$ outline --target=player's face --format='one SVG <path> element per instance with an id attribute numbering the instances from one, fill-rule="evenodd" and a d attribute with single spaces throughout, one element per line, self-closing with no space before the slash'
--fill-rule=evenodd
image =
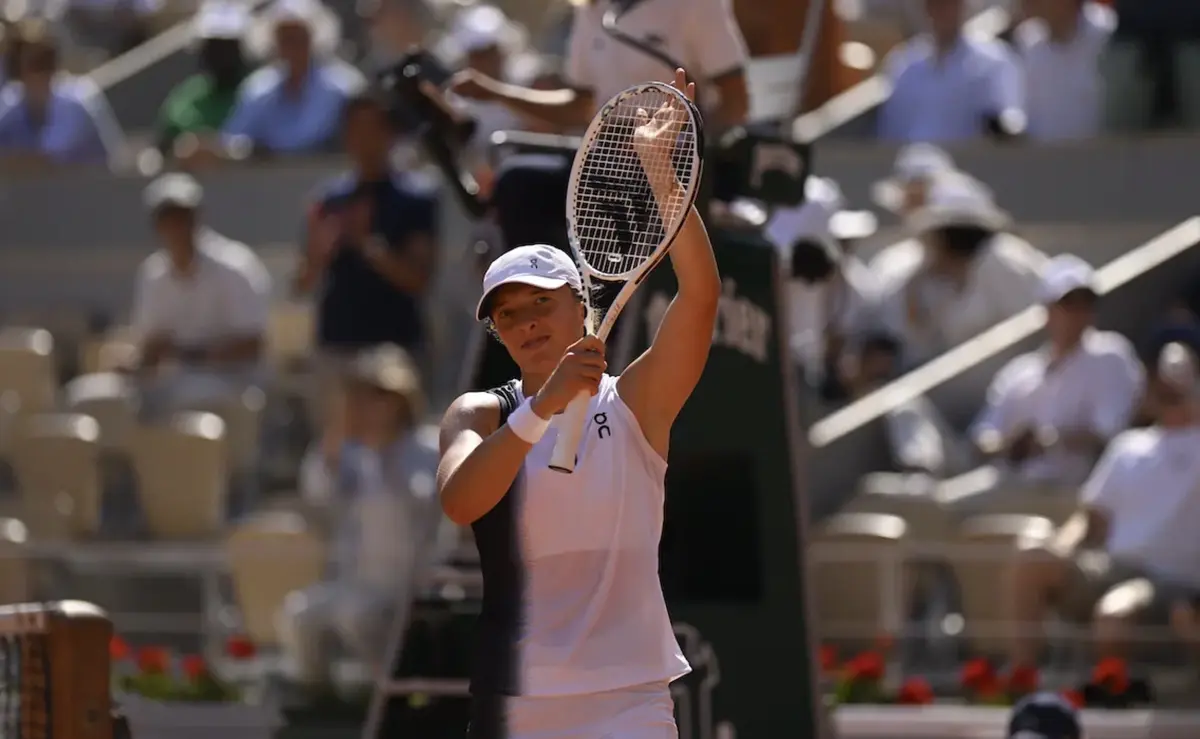
<path id="1" fill-rule="evenodd" d="M 499 287 L 492 301 L 491 317 L 501 341 L 523 372 L 548 373 L 555 368 L 568 347 L 583 336 L 585 311 L 583 305 L 567 285 L 551 291 L 525 285 L 515 284 Z"/>

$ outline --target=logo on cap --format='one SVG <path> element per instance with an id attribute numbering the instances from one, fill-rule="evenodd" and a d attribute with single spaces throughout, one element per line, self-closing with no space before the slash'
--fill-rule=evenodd
<path id="1" fill-rule="evenodd" d="M 530 267 L 535 270 L 539 269 L 538 262 L 537 258 L 535 257 L 530 259 Z"/>

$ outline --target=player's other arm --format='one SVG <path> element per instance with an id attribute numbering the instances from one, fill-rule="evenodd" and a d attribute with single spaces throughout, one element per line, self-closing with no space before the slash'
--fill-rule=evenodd
<path id="1" fill-rule="evenodd" d="M 488 393 L 468 393 L 459 397 L 447 410 L 442 421 L 439 438 L 440 456 L 437 479 L 443 511 L 458 525 L 469 525 L 492 509 L 503 497 L 515 479 L 531 446 L 513 433 L 508 427 L 499 425 L 499 399 Z"/>
<path id="2" fill-rule="evenodd" d="M 678 291 L 667 310 L 649 349 L 629 366 L 619 379 L 618 392 L 634 413 L 647 439 L 665 458 L 672 424 L 701 377 L 710 350 L 721 290 L 721 282 L 711 242 L 698 211 L 692 207 L 669 253 L 678 284 Z M 665 202 L 668 190 L 679 186 L 672 173 L 666 182 L 651 182 L 657 202 Z M 686 73 L 678 69 L 675 83 L 678 88 L 687 90 L 690 97 L 695 87 L 686 83 Z"/>

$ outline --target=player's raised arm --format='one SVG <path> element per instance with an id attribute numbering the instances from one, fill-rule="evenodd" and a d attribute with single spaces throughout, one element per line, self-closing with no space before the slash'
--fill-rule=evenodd
<path id="1" fill-rule="evenodd" d="M 630 365 L 620 378 L 618 388 L 622 398 L 634 413 L 650 443 L 659 451 L 665 453 L 672 423 L 698 382 L 709 355 L 721 288 L 720 278 L 710 241 L 699 213 L 692 208 L 669 253 L 678 283 L 678 289 L 648 350 Z M 651 182 L 657 201 L 664 202 L 678 186 L 672 167 L 657 166 L 649 157 L 671 155 L 661 147 L 639 146 L 639 152 L 648 173 L 661 172 Z M 676 131 L 669 121 L 649 120 L 639 128 L 638 136 L 652 141 L 664 136 L 674 136 Z M 687 83 L 685 71 L 677 70 L 674 85 L 694 98 L 694 84 Z"/>

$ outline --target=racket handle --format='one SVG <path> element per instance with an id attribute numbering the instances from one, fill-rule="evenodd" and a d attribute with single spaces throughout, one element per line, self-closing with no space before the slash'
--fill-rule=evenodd
<path id="1" fill-rule="evenodd" d="M 590 396 L 586 393 L 580 393 L 567 407 L 557 422 L 558 434 L 549 465 L 549 469 L 569 475 L 574 472 L 578 450 L 586 422 L 588 408 L 590 404 Z"/>

